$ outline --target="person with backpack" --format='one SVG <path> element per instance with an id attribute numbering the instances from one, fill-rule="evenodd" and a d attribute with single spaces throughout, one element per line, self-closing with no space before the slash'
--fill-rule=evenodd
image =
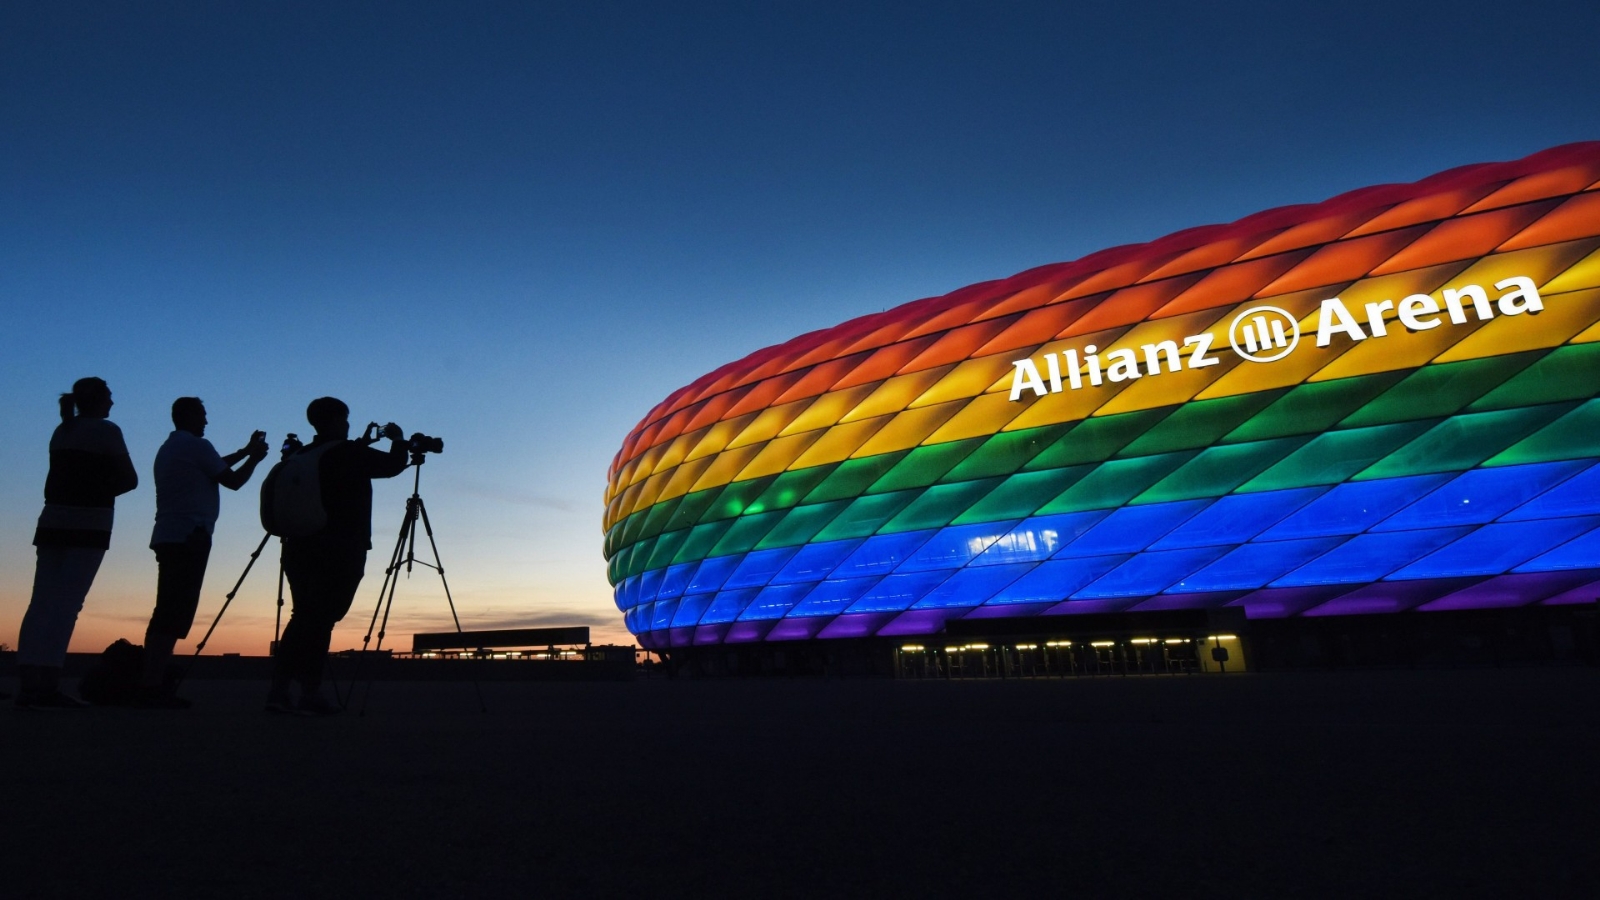
<path id="1" fill-rule="evenodd" d="M 59 681 L 76 621 L 109 545 L 116 497 L 137 488 L 138 479 L 120 429 L 107 418 L 113 405 L 111 390 L 103 379 L 88 376 L 74 383 L 71 393 L 60 395 L 61 424 L 56 427 L 49 444 L 50 463 L 44 491 L 46 501 L 35 531 L 36 567 L 31 598 L 20 627 L 17 652 L 21 689 L 13 704 L 23 709 L 77 709 L 87 704 L 60 691 Z"/>
<path id="2" fill-rule="evenodd" d="M 291 614 L 275 652 L 273 681 L 266 704 L 266 711 L 326 715 L 343 711 L 322 690 L 323 673 L 334 626 L 348 613 L 364 573 L 367 553 L 371 546 L 372 479 L 395 477 L 409 466 L 409 451 L 401 429 L 391 421 L 380 433 L 392 443 L 387 453 L 350 439 L 349 406 L 334 397 L 321 397 L 309 403 L 306 416 L 316 433 L 314 440 L 275 466 L 263 485 L 262 516 L 268 531 L 283 536 L 282 564 L 291 591 Z M 298 700 L 289 693 L 293 684 L 300 686 Z"/>
<path id="3" fill-rule="evenodd" d="M 255 431 L 245 447 L 222 457 L 204 436 L 208 421 L 204 403 L 197 397 L 181 397 L 173 402 L 170 414 L 175 427 L 155 457 L 156 516 L 150 544 L 158 563 L 158 581 L 155 607 L 146 630 L 142 669 L 135 705 L 152 708 L 189 708 L 190 702 L 175 695 L 165 685 L 167 667 L 177 641 L 186 638 L 194 621 L 220 506 L 218 485 L 235 491 L 244 485 L 268 451 L 265 432 Z"/>

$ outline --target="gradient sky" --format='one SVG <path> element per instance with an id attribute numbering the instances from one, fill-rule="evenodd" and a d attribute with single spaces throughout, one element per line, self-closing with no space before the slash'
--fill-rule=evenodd
<path id="1" fill-rule="evenodd" d="M 305 403 L 325 393 L 347 400 L 357 425 L 373 418 L 444 437 L 447 452 L 426 464 L 422 485 L 464 628 L 588 623 L 598 640 L 626 641 L 601 558 L 604 471 L 630 427 L 665 394 L 729 360 L 810 329 L 1037 266 L 1270 208 L 1600 136 L 1599 4 L 1587 2 L 1221 2 L 1208 4 L 1070 3 L 5 3 L 0 12 L 0 641 L 12 645 L 32 582 L 32 545 L 58 395 L 84 374 L 105 377 L 143 485 L 119 501 L 112 547 L 80 620 L 73 650 L 96 651 L 120 635 L 139 642 L 154 596 L 151 463 L 177 395 L 203 396 L 219 451 L 241 447 L 251 429 L 306 434 Z M 255 514 L 259 476 L 237 494 L 226 493 L 195 637 L 201 635 L 262 534 Z M 277 557 L 268 550 L 207 649 L 264 654 L 271 634 Z M 360 646 L 409 489 L 409 475 L 376 487 L 375 546 L 355 608 L 333 646 Z M 410 632 L 451 627 L 437 577 L 421 570 L 401 585 L 387 645 L 408 648 Z"/>

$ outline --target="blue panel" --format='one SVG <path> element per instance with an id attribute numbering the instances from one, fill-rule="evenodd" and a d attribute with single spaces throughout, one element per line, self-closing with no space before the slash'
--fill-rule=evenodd
<path id="1" fill-rule="evenodd" d="M 670 566 L 666 571 L 657 598 L 663 600 L 675 598 L 683 594 L 699 565 L 698 561 Z"/>
<path id="2" fill-rule="evenodd" d="M 1566 518 L 1560 519 L 1486 525 L 1421 560 L 1395 573 L 1391 578 L 1398 580 L 1474 575 L 1502 574 L 1544 552 L 1584 533 L 1600 523 L 1600 518 Z"/>
<path id="3" fill-rule="evenodd" d="M 619 610 L 624 612 L 637 605 L 638 600 L 636 586 L 637 578 L 628 578 L 614 587 L 614 601 Z"/>
<path id="4" fill-rule="evenodd" d="M 1558 462 L 1467 471 L 1400 512 L 1372 528 L 1374 532 L 1401 530 L 1459 524 L 1480 524 L 1490 522 L 1565 480 L 1586 466 L 1588 461 L 1564 461 Z"/>
<path id="5" fill-rule="evenodd" d="M 1593 514 L 1600 513 L 1600 465 L 1592 465 L 1588 470 L 1563 483 L 1502 518 L 1507 521 Z"/>
<path id="6" fill-rule="evenodd" d="M 700 618 L 700 624 L 721 624 L 734 621 L 748 604 L 761 590 L 756 588 L 745 588 L 736 590 L 719 592 L 704 614 Z"/>
<path id="7" fill-rule="evenodd" d="M 771 583 L 812 582 L 825 578 L 863 542 L 859 538 L 805 545 L 773 579 Z"/>
<path id="8" fill-rule="evenodd" d="M 772 619 L 781 618 L 810 592 L 812 585 L 801 583 L 793 583 L 782 585 L 771 585 L 762 589 L 738 617 L 740 621 Z"/>
<path id="9" fill-rule="evenodd" d="M 655 601 L 665 573 L 665 569 L 654 569 L 643 573 L 640 577 L 639 591 L 635 604 Z"/>
<path id="10" fill-rule="evenodd" d="M 1046 561 L 994 595 L 985 605 L 1063 600 L 1126 560 L 1126 555 L 1104 557 Z"/>
<path id="11" fill-rule="evenodd" d="M 836 577 L 845 578 L 887 574 L 911 556 L 935 533 L 931 530 L 917 531 L 873 536 L 869 538 L 832 573 Z"/>
<path id="12" fill-rule="evenodd" d="M 832 615 L 841 612 L 862 595 L 881 579 L 874 577 L 848 579 L 828 580 L 820 582 L 793 611 L 792 615 L 799 616 Z"/>
<path id="13" fill-rule="evenodd" d="M 1325 492 L 1329 488 L 1319 487 L 1224 496 L 1149 547 L 1153 550 L 1182 549 L 1193 547 L 1242 544 Z"/>
<path id="14" fill-rule="evenodd" d="M 1080 557 L 1139 552 L 1214 501 L 1210 498 L 1168 503 L 1160 503 L 1116 509 L 1104 519 L 1056 553 L 1056 558 Z"/>
<path id="15" fill-rule="evenodd" d="M 1110 513 L 1107 509 L 1084 512 L 1028 518 L 998 540 L 972 561 L 971 565 L 982 566 L 1043 561 L 1091 528 Z"/>
<path id="16" fill-rule="evenodd" d="M 1375 581 L 1437 549 L 1470 531 L 1470 527 L 1463 526 L 1417 531 L 1362 535 L 1354 538 L 1271 584 L 1278 587 L 1328 584 L 1357 583 Z"/>
<path id="17" fill-rule="evenodd" d="M 1103 599 L 1117 597 L 1146 596 L 1160 593 L 1175 582 L 1212 562 L 1228 551 L 1224 546 L 1140 553 L 1107 574 L 1073 595 L 1073 599 Z"/>
<path id="18" fill-rule="evenodd" d="M 942 528 L 898 568 L 898 572 L 907 572 L 958 568 L 965 565 L 1012 529 L 1017 524 L 1017 520 Z"/>
<path id="19" fill-rule="evenodd" d="M 1037 566 L 1034 562 L 996 566 L 970 567 L 959 571 L 926 595 L 915 604 L 915 608 L 941 608 L 972 607 L 980 605 L 1000 590 Z"/>
<path id="20" fill-rule="evenodd" d="M 750 552 L 724 584 L 724 588 L 760 587 L 769 583 L 798 551 L 799 547 L 788 547 Z"/>
<path id="21" fill-rule="evenodd" d="M 1262 541 L 1357 534 L 1388 517 L 1452 478 L 1453 474 L 1435 474 L 1400 478 L 1341 484 L 1317 499 L 1261 535 Z"/>
<path id="22" fill-rule="evenodd" d="M 890 575 L 882 579 L 845 611 L 852 613 L 895 611 L 905 610 L 949 577 L 954 570 L 936 570 Z"/>
<path id="23" fill-rule="evenodd" d="M 1538 557 L 1516 569 L 1515 572 L 1534 572 L 1589 568 L 1600 568 L 1600 529 L 1596 529 L 1574 540 Z"/>
<path id="24" fill-rule="evenodd" d="M 703 560 L 687 587 L 687 593 L 713 592 L 722 588 L 725 581 L 737 568 L 743 558 L 742 553 L 730 556 L 716 557 Z"/>
<path id="25" fill-rule="evenodd" d="M 669 627 L 679 604 L 679 600 L 666 600 L 657 602 L 654 606 L 651 617 L 649 630 L 663 630 Z"/>
<path id="26" fill-rule="evenodd" d="M 1205 568 L 1168 588 L 1166 593 L 1182 593 L 1260 588 L 1288 572 L 1325 553 L 1345 540 L 1341 537 L 1327 537 L 1292 541 L 1250 543 L 1239 547 Z"/>
<path id="27" fill-rule="evenodd" d="M 678 608 L 672 619 L 672 627 L 686 627 L 696 625 L 716 595 L 709 593 L 688 595 L 680 599 L 678 603 Z"/>
<path id="28" fill-rule="evenodd" d="M 628 611 L 624 617 L 625 625 L 631 633 L 636 634 L 649 630 L 650 617 L 653 610 L 653 604 L 644 604 Z"/>

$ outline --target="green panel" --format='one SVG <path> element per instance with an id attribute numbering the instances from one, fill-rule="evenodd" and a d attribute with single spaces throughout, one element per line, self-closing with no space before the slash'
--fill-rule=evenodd
<path id="1" fill-rule="evenodd" d="M 1366 468 L 1437 424 L 1437 419 L 1323 433 L 1239 488 L 1239 492 L 1253 492 L 1340 483 Z"/>
<path id="2" fill-rule="evenodd" d="M 1490 392 L 1467 408 L 1471 412 L 1591 398 L 1600 390 L 1600 343 L 1562 346 L 1556 349 L 1504 384 Z"/>
<path id="3" fill-rule="evenodd" d="M 777 476 L 766 477 L 727 484 L 722 491 L 701 517 L 701 523 L 740 516 L 752 502 L 763 493 Z"/>
<path id="4" fill-rule="evenodd" d="M 951 482 L 1011 474 L 1024 466 L 1074 427 L 1074 422 L 999 433 L 984 440 L 983 446 L 947 473 L 942 480 Z"/>
<path id="5" fill-rule="evenodd" d="M 825 465 L 790 471 L 779 474 L 769 487 L 746 508 L 746 515 L 770 511 L 787 509 L 798 505 L 808 493 L 831 474 L 835 465 Z"/>
<path id="6" fill-rule="evenodd" d="M 1358 474 L 1352 480 L 1364 480 L 1470 469 L 1573 408 L 1571 404 L 1553 404 L 1529 408 L 1459 415 L 1446 420 L 1382 460 Z"/>
<path id="7" fill-rule="evenodd" d="M 724 534 L 712 549 L 710 556 L 719 556 L 747 552 L 755 548 L 758 543 L 786 515 L 786 511 L 778 510 L 760 514 L 743 516 L 734 520 L 732 527 Z"/>
<path id="8" fill-rule="evenodd" d="M 1298 436 L 1266 441 L 1210 447 L 1133 500 L 1137 504 L 1176 501 L 1222 496 L 1277 462 L 1308 441 L 1307 437 Z"/>
<path id="9" fill-rule="evenodd" d="M 733 524 L 731 519 L 697 525 L 691 530 L 673 559 L 674 564 L 703 559 L 710 555 L 710 551 L 721 537 Z"/>
<path id="10" fill-rule="evenodd" d="M 826 525 L 850 504 L 850 500 L 837 500 L 826 503 L 805 505 L 787 511 L 783 520 L 761 540 L 756 549 L 791 546 L 807 543 Z"/>
<path id="11" fill-rule="evenodd" d="M 897 464 L 904 455 L 905 451 L 845 460 L 820 484 L 807 495 L 804 502 L 815 503 L 839 499 L 850 499 L 860 496 L 876 481 Z"/>
<path id="12" fill-rule="evenodd" d="M 1299 385 L 1244 423 L 1224 438 L 1227 443 L 1269 439 L 1293 435 L 1322 433 L 1406 376 L 1403 370 Z"/>
<path id="13" fill-rule="evenodd" d="M 1091 463 L 1079 466 L 1016 474 L 1011 476 L 967 511 L 956 518 L 953 523 L 958 525 L 1021 518 L 1031 515 L 1045 503 L 1085 476 L 1095 468 Z"/>
<path id="14" fill-rule="evenodd" d="M 1171 406 L 1154 409 L 1085 419 L 1027 464 L 1023 469 L 1033 471 L 1107 460 L 1128 443 L 1163 419 L 1176 408 Z"/>
<path id="15" fill-rule="evenodd" d="M 624 562 L 624 553 L 618 553 L 609 559 L 607 565 L 607 579 L 613 587 L 622 580 L 620 572 Z"/>
<path id="16" fill-rule="evenodd" d="M 685 495 L 669 520 L 665 530 L 672 531 L 691 527 L 699 522 L 701 517 L 721 493 L 721 488 L 710 488 Z"/>
<path id="17" fill-rule="evenodd" d="M 626 526 L 626 520 L 614 524 L 606 531 L 603 542 L 603 554 L 609 561 L 624 545 L 620 538 Z"/>
<path id="18" fill-rule="evenodd" d="M 920 491 L 908 490 L 894 493 L 870 495 L 856 498 L 816 536 L 815 540 L 822 541 L 869 536 L 874 533 L 903 508 L 914 500 Z"/>
<path id="19" fill-rule="evenodd" d="M 1530 351 L 1522 353 L 1449 363 L 1429 365 L 1417 370 L 1398 384 L 1339 423 L 1343 427 L 1357 427 L 1450 416 L 1499 385 L 1530 364 L 1545 351 Z"/>
<path id="20" fill-rule="evenodd" d="M 1190 450 L 1155 456 L 1116 460 L 1104 463 L 1038 510 L 1038 514 L 1042 515 L 1121 506 L 1193 457 L 1195 453 Z"/>
<path id="21" fill-rule="evenodd" d="M 985 438 L 974 438 L 966 440 L 917 447 L 912 450 L 868 489 L 867 493 L 884 493 L 899 490 L 924 487 L 932 484 L 981 445 Z"/>
<path id="22" fill-rule="evenodd" d="M 650 542 L 642 542 L 639 546 L 641 555 L 649 548 L 647 560 L 641 571 L 666 567 L 672 563 L 678 550 L 690 533 L 689 528 L 664 533 L 653 540 L 653 549 Z"/>
<path id="23" fill-rule="evenodd" d="M 639 540 L 655 536 L 664 532 L 684 497 L 680 496 L 671 500 L 653 505 L 646 515 L 645 521 L 639 532 Z"/>
<path id="24" fill-rule="evenodd" d="M 1600 456 L 1600 400 L 1592 400 L 1579 406 L 1549 425 L 1490 459 L 1485 465 L 1498 466 Z"/>
<path id="25" fill-rule="evenodd" d="M 943 527 L 969 508 L 1000 483 L 1004 478 L 995 477 L 974 481 L 937 485 L 927 489 L 914 501 L 881 528 L 883 533 Z"/>
<path id="26" fill-rule="evenodd" d="M 636 544 L 625 549 L 614 558 L 614 574 L 618 582 L 640 572 L 648 556 L 646 547 Z"/>
<path id="27" fill-rule="evenodd" d="M 1189 402 L 1181 406 L 1165 419 L 1127 445 L 1117 455 L 1121 457 L 1141 456 L 1210 446 L 1281 395 L 1282 391 L 1260 391 L 1214 399 Z"/>

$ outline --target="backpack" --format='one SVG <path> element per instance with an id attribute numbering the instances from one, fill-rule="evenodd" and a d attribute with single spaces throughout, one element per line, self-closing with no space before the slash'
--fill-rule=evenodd
<path id="1" fill-rule="evenodd" d="M 266 532 L 279 537 L 300 537 L 314 534 L 326 527 L 327 515 L 323 506 L 320 482 L 320 459 L 327 450 L 345 442 L 331 441 L 320 445 L 303 449 L 276 464 L 268 474 L 262 485 L 260 512 L 261 522 Z"/>
<path id="2" fill-rule="evenodd" d="M 97 706 L 118 706 L 130 704 L 138 691 L 142 674 L 144 651 L 142 646 L 133 644 L 125 639 L 118 639 L 104 650 L 82 677 L 79 684 L 79 693 L 83 700 Z M 168 683 L 172 679 L 169 672 Z"/>

